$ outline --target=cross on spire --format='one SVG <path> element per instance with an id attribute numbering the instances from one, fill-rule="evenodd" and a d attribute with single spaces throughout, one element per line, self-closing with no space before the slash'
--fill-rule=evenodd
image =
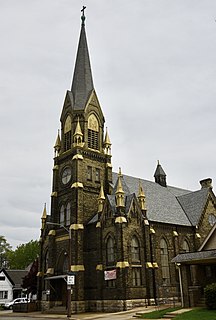
<path id="1" fill-rule="evenodd" d="M 82 26 L 85 26 L 85 17 L 84 12 L 86 8 L 86 6 L 82 6 L 84 7 L 81 9 L 82 14 L 81 18 L 82 22 Z"/>

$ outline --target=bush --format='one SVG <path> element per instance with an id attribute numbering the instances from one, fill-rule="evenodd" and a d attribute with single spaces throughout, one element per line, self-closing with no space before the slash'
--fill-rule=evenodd
<path id="1" fill-rule="evenodd" d="M 206 286 L 204 290 L 205 295 L 206 305 L 209 309 L 216 309 L 216 283 L 212 283 L 212 284 Z"/>

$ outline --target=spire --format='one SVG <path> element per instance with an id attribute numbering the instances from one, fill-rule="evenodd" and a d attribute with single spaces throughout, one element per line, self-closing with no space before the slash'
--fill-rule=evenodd
<path id="1" fill-rule="evenodd" d="M 74 146 L 83 146 L 83 134 L 80 126 L 79 117 L 78 118 L 77 123 L 74 135 L 73 134 Z"/>
<path id="2" fill-rule="evenodd" d="M 159 162 L 159 159 L 158 162 L 156 170 L 154 174 L 155 180 L 155 182 L 159 184 L 164 187 L 168 186 L 167 185 L 166 180 L 166 175 L 162 167 Z"/>
<path id="3" fill-rule="evenodd" d="M 85 18 L 84 11 L 86 7 L 83 7 L 82 12 L 81 20 L 82 20 L 80 36 L 77 53 L 75 67 L 73 77 L 71 90 L 73 94 L 74 102 L 74 109 L 84 109 L 90 94 L 94 88 L 92 75 L 89 55 L 87 42 L 85 30 Z"/>
<path id="4" fill-rule="evenodd" d="M 103 185 L 101 182 L 100 194 L 99 192 L 98 201 L 98 212 L 102 212 L 103 208 L 104 201 L 105 199 L 103 187 Z"/>
<path id="5" fill-rule="evenodd" d="M 139 179 L 139 187 L 138 194 L 137 198 L 138 197 L 141 209 L 142 210 L 146 210 L 145 201 L 145 196 L 142 185 L 141 186 L 141 182 Z"/>
<path id="6" fill-rule="evenodd" d="M 46 206 L 46 202 L 44 205 L 44 208 L 43 213 L 41 218 L 42 222 L 42 226 L 41 229 L 44 229 L 45 224 L 47 216 Z"/>
<path id="7" fill-rule="evenodd" d="M 59 134 L 59 129 L 58 132 L 56 140 L 54 147 L 55 152 L 55 156 L 57 156 L 59 154 L 61 147 L 61 142 Z"/>
<path id="8" fill-rule="evenodd" d="M 105 154 L 107 154 L 111 155 L 111 144 L 110 139 L 108 134 L 108 130 L 106 126 L 106 132 L 104 140 L 104 150 Z"/>
<path id="9" fill-rule="evenodd" d="M 124 191 L 122 187 L 122 180 L 121 182 L 122 177 L 121 168 L 119 168 L 118 178 L 117 183 L 117 188 L 115 193 L 116 197 L 116 207 L 122 207 L 126 206 L 124 204 Z"/>

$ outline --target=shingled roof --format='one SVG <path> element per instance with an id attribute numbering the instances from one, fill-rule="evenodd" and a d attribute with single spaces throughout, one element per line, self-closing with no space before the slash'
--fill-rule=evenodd
<path id="1" fill-rule="evenodd" d="M 83 110 L 85 107 L 90 95 L 94 89 L 93 80 L 91 69 L 90 61 L 86 36 L 84 20 L 83 20 L 82 24 L 76 59 L 72 83 L 71 90 L 73 97 L 73 102 L 72 107 L 76 110 Z"/>
<path id="2" fill-rule="evenodd" d="M 154 222 L 158 222 L 172 224 L 177 224 L 181 225 L 186 226 L 196 225 L 202 213 L 207 196 L 208 192 L 208 188 L 202 189 L 194 192 L 189 190 L 174 187 L 170 186 L 164 187 L 154 182 L 126 175 L 124 175 L 122 180 L 127 186 L 126 193 L 138 195 L 139 181 L 143 187 L 146 198 L 146 202 L 147 214 L 149 220 Z M 117 179 L 118 174 L 113 172 L 113 185 L 115 186 Z M 115 205 L 113 200 L 109 195 L 109 200 L 111 205 Z"/>

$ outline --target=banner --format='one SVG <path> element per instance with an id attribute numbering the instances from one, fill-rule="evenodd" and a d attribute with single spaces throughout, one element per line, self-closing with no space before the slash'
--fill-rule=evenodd
<path id="1" fill-rule="evenodd" d="M 105 280 L 115 280 L 116 278 L 116 269 L 113 270 L 105 271 L 104 272 L 104 276 Z"/>

